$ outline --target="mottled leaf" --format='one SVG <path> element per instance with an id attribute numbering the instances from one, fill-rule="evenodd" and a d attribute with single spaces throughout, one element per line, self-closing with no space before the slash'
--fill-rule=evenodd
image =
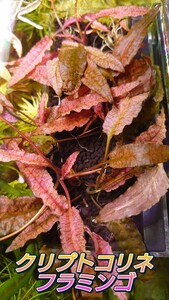
<path id="1" fill-rule="evenodd" d="M 132 5 L 128 6 L 119 6 L 112 8 L 104 9 L 97 13 L 88 13 L 84 15 L 85 19 L 89 20 L 93 20 L 98 19 L 104 17 L 112 17 L 116 19 L 122 19 L 129 16 L 134 17 L 140 16 L 146 14 L 148 10 L 146 7 L 140 6 L 141 7 L 137 6 Z"/>
<path id="2" fill-rule="evenodd" d="M 129 65 L 125 67 L 125 72 L 119 75 L 121 76 L 117 78 L 117 82 L 118 86 L 138 80 L 138 78 L 146 73 L 147 69 L 151 67 L 152 69 L 152 63 L 149 57 L 145 56 L 137 58 L 135 58 L 133 59 Z M 155 67 L 154 65 L 153 68 Z"/>
<path id="3" fill-rule="evenodd" d="M 162 108 L 161 114 L 157 116 L 155 124 L 151 125 L 148 129 L 148 130 L 143 132 L 135 139 L 135 143 L 150 143 L 148 142 L 155 143 L 162 143 L 166 136 L 166 135 L 165 116 L 164 111 Z"/>
<path id="4" fill-rule="evenodd" d="M 107 242 L 100 236 L 94 232 L 91 232 L 89 228 L 86 228 L 86 230 L 91 237 L 94 243 L 96 257 L 101 254 L 102 255 L 113 255 L 112 249 L 108 242 Z M 118 285 L 122 286 L 123 284 L 121 280 L 116 280 L 115 283 L 111 287 L 112 290 L 115 296 L 116 295 L 118 300 L 127 300 L 127 296 L 125 292 L 115 292 L 114 289 L 115 284 L 117 286 Z M 105 277 L 109 279 L 112 275 L 117 276 L 117 270 L 116 272 L 117 267 L 116 263 L 116 259 L 115 259 L 112 273 L 104 272 L 101 273 L 107 276 Z M 105 260 L 98 260 L 98 266 L 107 266 L 107 261 Z"/>
<path id="5" fill-rule="evenodd" d="M 78 155 L 79 155 L 79 151 L 76 151 L 74 152 L 68 157 L 66 161 L 62 166 L 61 170 L 62 178 L 60 179 L 64 179 L 70 172 L 76 160 Z"/>
<path id="6" fill-rule="evenodd" d="M 103 131 L 107 134 L 109 141 L 115 135 L 117 135 L 121 133 L 126 125 L 128 125 L 132 123 L 133 118 L 137 117 L 138 114 L 141 110 L 143 102 L 147 99 L 148 95 L 148 93 L 144 93 L 133 97 L 127 97 L 123 99 L 121 99 L 118 107 L 114 106 L 112 108 L 108 113 L 105 118 L 103 125 Z"/>
<path id="7" fill-rule="evenodd" d="M 58 220 L 58 218 L 56 215 L 52 214 L 51 210 L 48 207 L 38 218 L 25 229 L 12 241 L 11 245 L 7 248 L 6 252 L 8 252 L 12 251 L 16 249 L 24 246 L 26 242 L 30 240 L 31 239 L 35 239 L 40 233 L 44 232 L 48 232 L 52 227 Z"/>
<path id="8" fill-rule="evenodd" d="M 48 80 L 50 84 L 50 85 L 54 90 L 58 96 L 61 96 L 62 90 L 61 92 L 62 86 L 62 79 L 59 70 L 59 62 L 58 58 L 54 58 L 53 60 L 49 60 L 47 63 L 47 72 Z"/>
<path id="9" fill-rule="evenodd" d="M 35 167 L 24 164 L 20 162 L 16 162 L 21 172 L 32 191 L 35 196 L 36 197 L 41 198 L 43 202 L 46 206 L 49 206 L 53 213 L 59 216 L 68 208 L 68 205 L 65 196 L 61 195 L 60 196 L 54 188 L 54 185 L 52 179 L 52 178 L 49 174 L 44 168 L 35 166 Z"/>
<path id="10" fill-rule="evenodd" d="M 32 48 L 22 60 L 20 64 L 16 69 L 14 74 L 9 82 L 9 86 L 12 86 L 22 79 L 33 70 L 36 65 L 41 62 L 41 61 L 46 50 L 49 50 L 53 42 L 51 38 L 47 36 L 44 36 L 39 42 L 35 44 Z"/>
<path id="11" fill-rule="evenodd" d="M 152 69 L 149 65 L 149 68 L 141 75 L 135 80 L 134 80 L 130 82 L 124 83 L 118 86 L 111 88 L 113 97 L 125 97 L 130 94 L 128 93 L 132 90 L 142 86 L 142 93 L 147 92 L 148 92 L 151 86 L 150 81 L 152 74 Z"/>
<path id="12" fill-rule="evenodd" d="M 145 144 L 137 143 L 139 144 L 134 143 L 133 144 L 129 144 L 120 146 L 116 148 L 116 149 L 109 153 L 109 157 L 110 159 L 109 163 L 112 168 L 122 168 L 140 166 L 152 165 L 160 163 L 169 160 L 169 146 L 160 144 L 150 143 L 143 143 Z"/>
<path id="13" fill-rule="evenodd" d="M 127 144 L 128 142 L 128 137 L 132 137 L 133 135 L 133 140 L 134 142 L 134 137 L 137 136 L 137 135 L 141 128 L 144 128 L 145 124 L 147 128 L 152 124 L 152 120 L 159 114 L 160 106 L 160 102 L 162 101 L 164 93 L 163 91 L 161 75 L 158 68 L 156 68 L 156 72 L 155 85 L 153 88 L 153 94 L 151 94 L 149 98 L 143 103 L 143 105 L 142 109 L 139 114 L 138 117 L 135 118 L 130 126 L 126 126 L 124 129 L 123 134 L 124 142 L 126 137 Z M 139 69 L 144 69 L 144 64 L 140 63 Z M 142 73 L 142 70 L 138 71 Z"/>
<path id="14" fill-rule="evenodd" d="M 60 227 L 61 235 L 61 240 L 62 246 L 64 253 L 71 253 L 74 251 L 80 252 L 84 252 L 85 250 L 85 246 L 86 242 L 84 238 L 84 225 L 79 213 L 79 211 L 74 207 L 72 207 L 59 218 Z"/>
<path id="15" fill-rule="evenodd" d="M 78 11 L 78 15 L 82 16 L 78 18 L 74 16 L 74 2 L 69 0 L 67 5 L 64 1 L 64 7 L 63 9 L 63 4 L 59 4 L 60 9 L 58 8 L 59 13 L 60 12 L 65 10 L 65 6 L 70 8 L 66 11 L 66 15 L 71 12 L 72 17 L 65 21 L 64 26 L 64 28 L 68 27 L 72 24 L 76 23 L 76 19 L 80 22 L 86 20 L 93 21 L 100 18 L 107 17 L 112 17 L 116 19 L 122 19 L 130 16 L 134 17 L 138 16 L 143 15 L 148 11 L 148 8 L 141 6 L 137 6 L 131 5 L 112 7 L 114 5 L 114 1 L 107 2 L 99 2 L 98 6 L 98 1 L 92 2 L 94 1 L 81 1 L 77 3 L 79 4 L 77 7 Z M 106 8 L 109 7 L 111 8 Z M 88 12 L 90 11 L 91 13 Z M 83 13 L 86 12 L 85 14 Z"/>
<path id="16" fill-rule="evenodd" d="M 8 197 L 4 196 L 0 196 L 0 236 L 4 236 L 8 234 L 17 230 L 26 224 L 37 212 L 41 207 L 42 203 L 41 199 L 38 199 L 34 197 L 27 197 L 27 196 L 15 198 L 16 199 L 9 199 Z"/>
<path id="17" fill-rule="evenodd" d="M 36 65 L 34 69 L 27 75 L 27 77 L 42 84 L 50 86 L 50 84 L 47 73 L 47 65 L 46 65 L 49 60 L 51 60 L 57 56 L 57 52 L 53 52 L 51 53 L 47 53 L 43 55 L 42 60 L 38 65 Z"/>
<path id="18" fill-rule="evenodd" d="M 127 180 L 131 178 L 136 174 L 136 170 L 130 168 L 127 168 L 123 169 L 112 169 L 112 173 L 108 175 L 104 174 L 102 177 L 102 179 L 99 185 L 100 189 L 104 190 L 108 192 L 109 192 L 118 188 L 123 185 L 126 181 Z"/>
<path id="19" fill-rule="evenodd" d="M 48 78 L 47 73 L 47 66 L 45 65 L 37 65 L 33 70 L 33 71 L 29 73 L 28 78 L 29 78 L 40 83 L 41 84 L 45 85 L 50 86 L 51 84 Z"/>
<path id="20" fill-rule="evenodd" d="M 54 119 L 48 123 L 46 123 L 42 126 L 38 128 L 33 132 L 36 134 L 48 134 L 56 132 L 61 132 L 65 130 L 70 131 L 74 129 L 76 127 L 81 127 L 87 123 L 93 114 L 89 109 L 88 111 L 84 111 L 79 113 L 73 113 L 67 116 L 58 118 L 59 119 Z"/>
<path id="21" fill-rule="evenodd" d="M 122 63 L 115 57 L 110 53 L 108 52 L 104 52 L 97 48 L 88 46 L 88 47 L 85 48 L 86 50 L 90 55 L 91 60 L 95 62 L 100 67 L 108 69 L 109 68 L 116 71 L 123 72 L 124 70 Z"/>
<path id="22" fill-rule="evenodd" d="M 112 202 L 104 206 L 101 210 L 99 214 L 95 219 L 99 222 L 108 222 L 121 219 L 135 215 L 137 215 L 142 212 L 149 209 L 155 204 L 160 201 L 160 198 L 165 195 L 169 186 L 169 180 L 161 164 L 146 171 L 138 177 L 137 181 L 123 194 L 121 195 Z"/>
<path id="23" fill-rule="evenodd" d="M 5 149 L 5 150 L 0 148 L 0 161 L 5 162 L 16 161 L 20 161 L 23 163 L 34 165 L 48 166 L 47 165 L 49 164 L 45 161 L 45 159 L 39 155 L 33 153 L 29 153 L 23 150 L 17 150 Z"/>
<path id="24" fill-rule="evenodd" d="M 113 51 L 113 55 L 115 56 L 122 62 L 123 66 L 124 66 L 128 65 L 137 52 L 144 38 L 147 33 L 148 26 L 149 26 L 159 11 L 159 7 L 157 6 L 149 10 L 147 14 L 145 15 L 131 27 L 130 31 L 124 36 L 120 39 L 120 41 L 114 49 Z"/>
<path id="25" fill-rule="evenodd" d="M 137 255 L 142 254 L 146 252 L 146 248 L 144 244 L 143 239 L 136 225 L 132 219 L 130 218 L 126 218 L 118 221 L 113 221 L 106 223 L 106 227 L 114 234 L 116 242 L 118 243 L 118 245 L 126 254 L 133 253 Z"/>
<path id="26" fill-rule="evenodd" d="M 62 100 L 59 107 L 57 111 L 59 115 L 61 115 L 63 116 L 70 113 L 72 111 L 79 112 L 83 110 L 84 109 L 89 109 L 93 106 L 98 104 L 99 103 L 108 101 L 106 99 L 106 98 L 96 93 L 91 93 L 71 100 L 67 97 Z"/>
<path id="27" fill-rule="evenodd" d="M 58 56 L 59 58 L 59 69 L 61 78 L 63 83 L 62 86 L 62 90 L 66 92 L 67 93 L 69 93 L 77 91 L 80 86 L 81 82 L 81 78 L 84 72 L 86 65 L 86 51 L 83 45 L 79 44 L 74 42 L 66 41 L 62 44 L 62 48 L 61 48 Z"/>
<path id="28" fill-rule="evenodd" d="M 112 97 L 110 88 L 107 82 L 107 81 L 100 71 L 95 63 L 90 59 L 88 59 L 88 65 L 85 71 L 85 74 L 83 79 L 82 80 L 83 84 L 84 84 L 88 87 L 93 91 L 97 93 L 103 97 L 107 99 L 107 101 L 111 102 L 113 101 L 113 97 Z"/>

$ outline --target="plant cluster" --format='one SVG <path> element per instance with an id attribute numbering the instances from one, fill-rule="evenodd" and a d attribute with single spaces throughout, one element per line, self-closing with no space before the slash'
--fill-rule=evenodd
<path id="1" fill-rule="evenodd" d="M 149 27 L 159 12 L 158 6 L 151 9 L 137 6 L 122 6 L 104 9 L 94 13 L 76 14 L 64 20 L 59 19 L 54 2 L 52 1 L 57 26 L 50 36 L 46 35 L 30 48 L 25 56 L 8 62 L 3 67 L 0 90 L 0 136 L 1 140 L 0 151 L 0 191 L 0 232 L 2 241 L 17 234 L 6 251 L 9 252 L 24 246 L 29 240 L 37 238 L 41 233 L 50 232 L 53 226 L 56 236 L 51 248 L 61 248 L 65 253 L 78 252 L 85 252 L 89 245 L 94 259 L 99 254 L 109 254 L 118 247 L 126 252 L 142 253 L 147 250 L 140 233 L 132 217 L 137 215 L 155 205 L 168 190 L 169 181 L 161 163 L 169 160 L 169 147 L 162 144 L 166 134 L 164 110 L 161 106 L 163 91 L 159 69 L 144 52 L 144 41 Z M 124 293 L 115 293 L 118 299 L 128 299 Z"/>

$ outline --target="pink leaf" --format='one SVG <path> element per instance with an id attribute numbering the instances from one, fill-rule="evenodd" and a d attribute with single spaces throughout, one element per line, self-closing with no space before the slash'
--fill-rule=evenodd
<path id="1" fill-rule="evenodd" d="M 50 86 L 50 82 L 47 75 L 47 66 L 45 65 L 38 65 L 28 74 L 28 78 L 29 78 L 40 83 L 41 84 Z"/>
<path id="2" fill-rule="evenodd" d="M 169 186 L 169 180 L 164 170 L 162 164 L 156 166 L 151 169 L 147 170 L 139 176 L 135 184 L 130 187 L 125 193 L 121 195 L 112 202 L 104 206 L 101 210 L 99 214 L 96 218 L 98 222 L 107 222 L 111 221 L 118 220 L 135 215 L 137 215 L 142 212 L 149 209 L 155 204 L 160 201 L 160 198 L 165 195 Z"/>
<path id="3" fill-rule="evenodd" d="M 101 12 L 93 13 L 87 13 L 80 17 L 78 19 L 79 22 L 84 20 L 85 19 L 89 21 L 94 21 L 97 19 L 104 17 L 112 17 L 116 19 L 122 19 L 130 16 L 133 17 L 141 16 L 147 13 L 148 9 L 149 8 L 138 6 L 131 5 L 129 6 L 122 6 L 111 8 L 106 9 L 99 11 Z M 77 18 L 73 17 L 70 17 L 64 24 L 64 28 L 68 27 L 72 24 L 76 23 Z"/>
<path id="4" fill-rule="evenodd" d="M 108 101 L 106 100 L 107 99 L 96 93 L 90 93 L 90 94 L 82 96 L 78 98 L 72 99 L 74 100 L 69 100 L 69 97 L 64 98 L 61 102 L 61 103 L 58 109 L 58 114 L 63 116 L 70 113 L 72 111 L 79 112 L 84 109 L 90 109 L 93 105 L 97 105 L 99 103 Z"/>
<path id="5" fill-rule="evenodd" d="M 67 116 L 52 120 L 48 123 L 46 123 L 42 126 L 38 128 L 33 132 L 36 134 L 48 134 L 56 132 L 61 132 L 65 130 L 70 131 L 74 129 L 76 127 L 81 127 L 87 123 L 93 114 L 89 109 L 88 111 L 84 111 L 80 113 L 73 113 Z"/>
<path id="6" fill-rule="evenodd" d="M 21 172 L 32 191 L 35 196 L 42 199 L 43 203 L 51 208 L 53 214 L 55 214 L 59 217 L 68 207 L 67 201 L 65 197 L 66 196 L 61 195 L 60 196 L 54 188 L 52 178 L 49 174 L 44 168 L 35 166 L 35 167 L 24 164 L 20 162 L 16 162 Z"/>
<path id="7" fill-rule="evenodd" d="M 155 124 L 151 125 L 148 129 L 148 130 L 143 132 L 135 139 L 135 143 L 150 143 L 148 142 L 155 143 L 162 143 L 166 136 L 166 135 L 165 116 L 164 111 L 162 108 L 161 114 L 157 116 L 157 118 Z"/>
<path id="8" fill-rule="evenodd" d="M 20 161 L 20 162 L 32 165 L 36 165 L 47 166 L 48 164 L 45 160 L 44 158 L 43 158 L 39 155 L 32 153 L 25 152 L 24 150 L 17 150 L 5 149 L 0 149 L 0 161 L 5 162 L 16 161 Z"/>
<path id="9" fill-rule="evenodd" d="M 93 232 L 91 232 L 89 228 L 85 228 L 87 232 L 91 237 L 94 243 L 96 257 L 100 254 L 107 255 L 109 254 L 113 256 L 112 248 L 111 247 L 108 242 L 105 241 L 102 237 L 97 234 Z M 120 300 L 127 300 L 127 296 L 126 293 L 122 292 L 114 292 L 114 284 L 111 288 L 113 292 L 117 297 Z M 106 275 L 105 276 L 109 279 L 112 275 L 117 276 L 118 274 L 116 270 L 117 269 L 116 260 L 115 261 L 114 267 L 112 273 L 104 272 L 101 273 Z M 98 266 L 107 266 L 107 261 L 102 260 L 101 263 L 98 259 Z M 122 286 L 123 284 L 121 280 L 116 280 L 115 284 L 116 286 L 118 285 Z"/>
<path id="10" fill-rule="evenodd" d="M 37 65 L 35 67 L 27 76 L 29 78 L 42 84 L 50 86 L 50 83 L 47 74 L 47 67 L 46 65 L 48 61 L 56 57 L 57 53 L 58 52 L 54 52 L 52 53 L 43 54 L 45 55 L 42 57 L 42 61 Z"/>
<path id="11" fill-rule="evenodd" d="M 53 42 L 51 38 L 47 36 L 45 36 L 36 44 L 32 47 L 32 48 L 22 60 L 19 66 L 16 70 L 14 74 L 9 82 L 9 86 L 12 86 L 22 79 L 33 70 L 35 66 L 39 64 L 42 60 L 43 57 L 46 50 L 49 50 Z"/>
<path id="12" fill-rule="evenodd" d="M 48 207 L 47 210 L 43 212 L 41 216 L 39 217 L 25 229 L 12 241 L 11 245 L 7 248 L 6 252 L 9 252 L 21 247 L 23 247 L 27 241 L 31 239 L 35 239 L 40 233 L 44 232 L 48 232 L 52 227 L 58 220 L 58 218 L 56 215 L 52 214 L 51 210 Z"/>
<path id="13" fill-rule="evenodd" d="M 64 253 L 71 253 L 74 251 L 80 252 L 84 252 L 85 250 L 85 246 L 86 242 L 84 238 L 84 227 L 83 222 L 79 214 L 79 211 L 74 207 L 72 207 L 59 218 L 61 235 L 61 240 Z"/>
<path id="14" fill-rule="evenodd" d="M 47 103 L 48 97 L 47 93 L 45 92 L 43 92 L 40 102 L 39 107 L 38 113 L 35 119 L 36 123 L 36 124 L 41 125 L 43 125 L 45 122 L 45 107 Z"/>
<path id="15" fill-rule="evenodd" d="M 148 9 L 145 7 L 131 5 L 129 6 L 120 6 L 112 8 L 104 9 L 97 13 L 88 13 L 83 16 L 86 19 L 92 21 L 90 20 L 95 20 L 104 17 L 112 17 L 116 19 L 123 19 L 123 18 L 131 16 L 131 17 L 135 17 L 143 15 L 147 13 Z"/>
<path id="16" fill-rule="evenodd" d="M 117 135 L 121 133 L 126 125 L 128 125 L 132 123 L 133 118 L 137 117 L 138 113 L 141 111 L 143 102 L 147 99 L 149 93 L 144 93 L 139 95 L 129 98 L 131 97 L 127 97 L 125 98 L 120 100 L 119 107 L 113 106 L 106 116 L 103 125 L 103 131 L 107 134 L 109 139 L 110 139 L 115 135 Z"/>
<path id="17" fill-rule="evenodd" d="M 94 104 L 93 109 L 95 113 L 100 119 L 104 120 L 105 117 L 103 109 L 103 104 L 101 103 L 99 103 L 95 105 Z"/>
<path id="18" fill-rule="evenodd" d="M 78 151 L 77 151 L 73 153 L 67 158 L 66 162 L 62 165 L 62 167 L 61 171 L 62 175 L 61 179 L 63 180 L 70 172 L 80 152 Z"/>
<path id="19" fill-rule="evenodd" d="M 120 39 L 120 41 L 114 49 L 113 51 L 113 55 L 117 57 L 122 62 L 123 66 L 124 66 L 128 65 L 137 52 L 144 38 L 147 33 L 147 29 L 157 14 L 159 10 L 159 7 L 154 7 L 153 9 L 149 10 L 147 14 L 144 16 L 132 26 L 130 31 Z"/>

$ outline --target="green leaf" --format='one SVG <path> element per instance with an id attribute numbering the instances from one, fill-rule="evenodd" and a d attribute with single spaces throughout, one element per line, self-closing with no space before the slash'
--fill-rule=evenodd
<path id="1" fill-rule="evenodd" d="M 7 124 L 0 120 L 0 144 L 4 143 L 3 142 L 2 138 L 3 139 L 6 137 L 11 136 L 9 137 L 16 136 L 16 132 L 7 125 Z"/>
<path id="2" fill-rule="evenodd" d="M 117 1 L 115 0 L 111 0 L 107 1 L 103 0 L 96 1 L 98 0 L 80 0 L 78 1 L 77 2 L 77 16 L 90 12 L 97 12 L 102 9 L 115 6 L 117 3 Z M 75 1 L 73 0 L 59 0 L 57 1 L 56 2 L 56 7 L 59 17 L 63 18 L 69 16 L 75 16 Z"/>
<path id="3" fill-rule="evenodd" d="M 125 253 L 129 253 L 140 254 L 145 252 L 146 250 L 142 237 L 139 231 L 134 222 L 131 218 L 126 218 L 118 221 L 114 221 L 106 223 L 107 228 L 113 233 L 117 242 L 119 246 Z"/>
<path id="4" fill-rule="evenodd" d="M 105 300 L 117 300 L 118 298 L 118 297 L 114 295 L 113 291 L 110 289 L 106 291 L 105 291 L 102 298 L 100 299 Z"/>
<path id="5" fill-rule="evenodd" d="M 134 297 L 134 300 L 165 300 L 169 299 L 169 278 L 168 274 L 169 266 L 169 258 L 155 258 L 154 261 L 155 267 L 154 271 L 154 275 L 151 281 L 145 282 L 144 282 L 139 279 L 136 280 L 134 289 L 133 293 Z"/>
<path id="6" fill-rule="evenodd" d="M 9 279 L 4 282 L 0 287 L 0 299 L 6 300 L 10 300 L 12 296 L 14 296 L 23 286 L 27 285 L 30 278 L 36 266 L 36 262 L 28 271 L 21 273 L 20 274 L 16 273 Z M 30 254 L 36 255 L 38 254 L 37 245 L 36 243 L 32 243 L 28 245 L 26 249 L 26 252 Z"/>
<path id="7" fill-rule="evenodd" d="M 1 195 L 4 195 L 9 197 L 10 198 L 15 198 L 21 196 L 31 196 L 33 195 L 31 190 L 28 187 L 26 183 L 21 183 L 16 180 L 10 183 L 8 183 L 5 181 L 0 179 L 0 191 Z"/>
<path id="8" fill-rule="evenodd" d="M 8 183 L 13 181 L 17 179 L 18 177 L 18 171 L 14 162 L 5 162 L 7 163 L 2 162 L 1 164 L 0 162 L 0 179 L 5 181 L 8 182 Z"/>

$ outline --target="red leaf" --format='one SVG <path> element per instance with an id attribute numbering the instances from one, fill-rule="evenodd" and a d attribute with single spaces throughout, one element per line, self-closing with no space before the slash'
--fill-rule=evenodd
<path id="1" fill-rule="evenodd" d="M 138 180 L 124 193 L 110 203 L 104 206 L 101 210 L 96 220 L 99 222 L 107 222 L 111 221 L 118 220 L 135 215 L 137 215 L 142 212 L 149 209 L 155 204 L 160 201 L 160 198 L 165 195 L 169 186 L 169 180 L 164 170 L 162 164 L 156 166 L 151 169 L 145 171 L 145 172 L 138 176 Z"/>
<path id="2" fill-rule="evenodd" d="M 9 82 L 9 86 L 12 86 L 22 79 L 33 70 L 35 66 L 39 64 L 42 60 L 43 57 L 46 50 L 49 50 L 53 42 L 51 38 L 47 36 L 45 36 L 36 44 L 32 47 L 32 48 L 22 60 L 19 66 L 15 71 L 15 72 L 10 81 Z"/>
<path id="3" fill-rule="evenodd" d="M 74 100 L 69 100 L 69 97 L 67 97 L 62 100 L 58 109 L 58 114 L 63 116 L 70 113 L 72 111 L 79 112 L 84 109 L 89 109 L 93 106 L 96 105 L 101 102 L 105 102 L 107 101 L 106 98 L 105 98 L 100 95 L 96 93 L 90 93 L 90 94 L 82 96 L 78 98 L 72 99 Z"/>
<path id="4" fill-rule="evenodd" d="M 84 238 L 84 225 L 79 213 L 79 211 L 74 207 L 72 207 L 59 218 L 61 235 L 61 240 L 64 253 L 71 253 L 74 251 L 80 252 L 84 252 L 85 250 L 85 246 L 86 242 Z"/>
<path id="5" fill-rule="evenodd" d="M 114 49 L 113 51 L 113 55 L 114 55 L 118 58 L 119 58 L 123 65 L 124 66 L 128 65 L 137 52 L 144 38 L 147 33 L 147 29 L 157 14 L 159 10 L 159 7 L 154 7 L 153 9 L 149 10 L 149 12 L 133 25 L 127 35 L 123 36 L 120 40 L 120 41 Z"/>
<path id="6" fill-rule="evenodd" d="M 135 139 L 135 143 L 150 143 L 148 142 L 155 143 L 162 143 L 166 136 L 166 135 L 165 116 L 164 111 L 162 108 L 161 114 L 157 116 L 157 118 L 155 124 L 151 125 L 148 129 L 148 130 L 143 132 Z"/>
<path id="7" fill-rule="evenodd" d="M 61 179 L 63 180 L 70 172 L 80 152 L 78 151 L 77 151 L 73 153 L 67 158 L 66 162 L 62 165 L 62 167 L 61 171 L 62 175 Z"/>
<path id="8" fill-rule="evenodd" d="M 44 232 L 48 232 L 52 227 L 58 220 L 58 218 L 56 215 L 52 214 L 51 210 L 48 207 L 47 210 L 43 212 L 41 216 L 39 217 L 25 229 L 12 241 L 11 245 L 7 248 L 6 252 L 9 252 L 21 247 L 23 247 L 27 241 L 31 239 L 35 239 L 40 233 Z"/>
<path id="9" fill-rule="evenodd" d="M 97 93 L 103 97 L 107 99 L 107 101 L 111 102 L 113 101 L 113 97 L 112 97 L 110 88 L 107 82 L 107 81 L 100 71 L 95 63 L 90 59 L 88 59 L 88 65 L 86 69 L 84 77 L 82 80 L 83 84 L 84 84 L 88 87 L 93 91 Z"/>
<path id="10" fill-rule="evenodd" d="M 67 201 L 64 195 L 59 195 L 55 189 L 54 190 L 52 178 L 49 174 L 44 168 L 35 166 L 35 167 L 27 165 L 28 164 L 22 164 L 21 162 L 17 162 L 17 164 L 21 172 L 32 191 L 35 196 L 42 199 L 43 203 L 51 208 L 52 212 L 58 216 L 60 216 L 68 207 Z"/>
<path id="11" fill-rule="evenodd" d="M 139 95 L 129 98 L 131 97 L 127 97 L 125 98 L 120 100 L 119 107 L 113 106 L 106 116 L 103 125 L 103 131 L 108 135 L 109 141 L 115 135 L 117 135 L 121 133 L 126 125 L 128 125 L 132 123 L 133 118 L 137 117 L 138 113 L 141 111 L 143 102 L 145 101 L 148 96 L 148 93 L 144 93 Z"/>
<path id="12" fill-rule="evenodd" d="M 67 116 L 58 118 L 59 119 L 54 119 L 49 122 L 38 128 L 33 132 L 36 134 L 48 134 L 56 132 L 61 132 L 65 130 L 70 131 L 74 129 L 76 127 L 81 127 L 87 123 L 93 114 L 90 110 L 88 111 L 84 111 L 80 113 L 73 113 Z"/>
<path id="13" fill-rule="evenodd" d="M 96 257 L 100 254 L 106 255 L 110 254 L 113 256 L 112 248 L 111 247 L 108 242 L 105 241 L 102 237 L 97 234 L 93 232 L 91 232 L 89 228 L 85 227 L 85 228 L 87 232 L 91 237 L 94 243 Z M 114 284 L 111 288 L 113 292 L 117 297 L 120 300 L 127 300 L 127 296 L 125 292 L 114 292 Z M 104 272 L 101 273 L 106 275 L 105 276 L 109 279 L 112 275 L 117 276 L 118 274 L 116 270 L 117 269 L 116 260 L 114 266 L 112 273 Z M 98 259 L 98 266 L 107 266 L 107 261 L 102 260 L 101 263 Z M 122 286 L 123 285 L 122 281 L 118 280 L 117 279 L 115 283 L 116 287 L 118 285 Z"/>

